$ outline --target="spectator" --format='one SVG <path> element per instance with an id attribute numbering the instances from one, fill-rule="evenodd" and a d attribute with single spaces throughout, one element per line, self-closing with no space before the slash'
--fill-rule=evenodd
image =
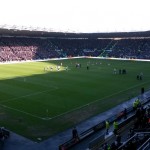
<path id="1" fill-rule="evenodd" d="M 106 135 L 108 135 L 108 133 L 110 126 L 109 121 L 106 120 L 105 122 L 106 130 Z"/>
<path id="2" fill-rule="evenodd" d="M 75 142 L 79 141 L 79 137 L 78 132 L 75 126 L 72 131 L 72 136 Z"/>
<path id="3" fill-rule="evenodd" d="M 114 134 L 117 135 L 118 133 L 118 123 L 116 119 L 113 124 L 114 130 Z"/>

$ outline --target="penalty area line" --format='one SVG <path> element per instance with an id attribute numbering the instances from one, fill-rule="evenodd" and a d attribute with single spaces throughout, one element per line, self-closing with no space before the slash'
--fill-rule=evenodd
<path id="1" fill-rule="evenodd" d="M 51 120 L 53 118 L 49 117 L 43 117 L 42 120 Z"/>
<path id="2" fill-rule="evenodd" d="M 30 113 L 17 109 L 13 108 L 3 104 L 1 104 L 3 102 L 3 103 L 6 102 L 17 100 L 21 99 L 21 98 L 30 96 L 39 94 L 44 93 L 50 91 L 56 90 L 60 88 L 56 87 L 54 88 L 56 89 L 47 90 L 43 91 L 30 94 L 26 95 L 16 98 L 10 99 L 6 101 L 2 101 L 0 102 L 0 107 L 1 106 L 5 108 L 13 110 L 27 115 L 29 116 L 43 120 L 49 120 L 52 118 L 48 117 L 40 117 L 36 115 L 34 115 Z"/>
<path id="3" fill-rule="evenodd" d="M 145 82 L 138 84 L 137 84 L 124 90 L 119 91 L 110 95 L 104 97 L 93 101 L 84 105 L 73 109 L 69 111 L 63 113 L 55 116 L 51 118 L 46 117 L 42 119 L 47 120 L 51 120 L 59 117 L 70 113 L 74 111 L 79 110 L 85 107 L 90 105 L 99 101 L 113 96 L 126 91 L 134 88 L 140 86 L 138 85 L 142 85 L 146 83 L 149 83 L 150 81 L 146 82 Z"/>
<path id="4" fill-rule="evenodd" d="M 121 91 L 119 91 L 115 93 L 102 98 L 96 100 L 92 102 L 86 104 L 82 106 L 75 108 L 71 110 L 55 116 L 53 117 L 40 117 L 36 115 L 34 115 L 30 113 L 23 111 L 22 111 L 18 109 L 13 108 L 2 104 L 0 104 L 0 106 L 4 106 L 2 107 L 6 108 L 20 112 L 33 117 L 36 118 L 43 120 L 47 120 L 46 121 L 54 119 L 59 117 L 70 113 L 77 110 L 81 109 L 94 103 L 103 99 L 108 98 L 112 96 L 116 95 L 123 92 L 134 88 L 135 87 L 140 86 L 138 85 L 142 85 L 146 83 L 149 83 L 150 81 L 146 82 L 144 82 L 140 84 L 135 85 L 131 87 Z M 47 91 L 50 91 L 48 90 L 44 91 L 42 91 L 43 93 Z M 55 90 L 57 89 L 52 89 Z"/>
<path id="5" fill-rule="evenodd" d="M 3 103 L 12 101 L 19 100 L 19 99 L 28 97 L 40 94 L 52 91 L 59 89 L 58 87 L 52 87 L 55 89 L 46 90 L 42 91 L 29 94 L 18 97 L 6 100 L 1 101 L 0 104 Z"/>
<path id="6" fill-rule="evenodd" d="M 34 115 L 30 113 L 23 111 L 22 111 L 18 109 L 13 108 L 5 105 L 0 104 L 0 106 L 4 107 L 5 108 L 6 108 L 17 111 L 18 112 L 20 112 L 32 117 L 40 119 L 44 120 L 43 119 L 43 118 L 36 115 Z"/>

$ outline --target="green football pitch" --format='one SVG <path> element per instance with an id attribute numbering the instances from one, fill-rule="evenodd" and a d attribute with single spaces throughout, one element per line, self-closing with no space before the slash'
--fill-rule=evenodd
<path id="1" fill-rule="evenodd" d="M 80 58 L 76 59 L 54 60 L 39 62 L 31 62 L 11 64 L 0 64 L 0 124 L 10 130 L 36 141 L 40 136 L 43 140 L 51 136 L 75 125 L 80 122 L 109 109 L 140 94 L 142 86 L 145 90 L 149 90 L 150 84 L 150 62 L 113 60 L 86 58 Z M 137 80 L 136 76 L 142 72 L 143 74 L 143 80 Z M 126 69 L 127 74 L 119 74 L 118 69 Z M 76 68 L 76 64 L 81 64 L 81 68 Z M 114 67 L 118 71 L 114 75 Z M 59 71 L 56 66 L 61 66 Z M 89 68 L 87 71 L 87 65 L 88 64 Z"/>

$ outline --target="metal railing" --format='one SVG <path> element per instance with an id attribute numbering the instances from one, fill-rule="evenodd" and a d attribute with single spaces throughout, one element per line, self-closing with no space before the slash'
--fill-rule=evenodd
<path id="1" fill-rule="evenodd" d="M 60 145 L 59 146 L 59 150 L 67 150 L 74 146 L 75 145 L 79 143 L 86 138 L 91 135 L 98 131 L 99 131 L 105 128 L 105 121 L 103 121 L 85 131 L 83 131 L 83 132 L 79 134 L 79 139 L 75 140 L 77 139 L 71 139 Z M 114 115 L 107 119 L 111 125 L 115 120 L 119 120 L 123 118 L 124 116 L 124 114 L 122 110 L 121 112 L 120 112 L 115 115 Z M 94 145 L 94 141 L 96 146 L 100 142 L 104 140 L 104 139 L 99 137 L 97 138 L 101 140 L 99 140 L 95 139 L 89 143 L 89 148 L 93 149 L 92 148 Z M 119 128 L 121 128 L 126 125 L 127 122 L 131 120 L 129 118 L 125 120 L 120 124 L 119 123 Z M 150 100 L 150 97 L 148 97 L 146 98 L 141 101 L 142 106 L 143 105 L 147 104 Z M 135 111 L 132 106 L 128 108 L 127 109 L 127 115 L 128 115 L 133 112 Z M 136 115 L 131 116 L 133 117 Z M 103 137 L 105 136 L 100 136 Z"/>

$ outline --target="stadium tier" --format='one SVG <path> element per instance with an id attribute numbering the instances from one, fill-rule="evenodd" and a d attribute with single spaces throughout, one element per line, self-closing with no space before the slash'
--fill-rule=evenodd
<path id="1" fill-rule="evenodd" d="M 61 37 L 61 35 L 57 35 L 57 37 L 52 37 L 52 35 L 49 37 L 33 37 L 27 36 L 29 37 L 19 36 L 16 37 L 12 36 L 1 36 L 0 39 L 0 62 L 13 61 L 31 60 L 44 59 L 59 58 L 66 57 L 83 56 L 106 57 L 125 58 L 148 59 L 150 59 L 150 50 L 149 52 L 150 44 L 150 39 L 147 34 L 150 32 L 148 32 L 145 37 L 139 37 L 140 33 L 139 32 L 137 37 L 135 33 L 131 34 L 128 35 L 131 37 L 125 37 L 129 34 L 126 33 L 123 37 L 123 32 L 121 35 L 116 33 L 115 38 L 113 33 L 111 38 L 110 36 L 106 35 L 105 39 L 103 36 L 105 36 L 100 34 L 100 35 L 95 38 L 95 34 L 90 34 L 90 38 L 88 33 L 87 36 L 85 35 L 79 34 L 77 38 L 77 34 L 73 35 L 76 37 L 70 37 L 70 34 L 66 35 L 65 37 Z M 143 33 L 142 31 L 141 36 Z"/>

